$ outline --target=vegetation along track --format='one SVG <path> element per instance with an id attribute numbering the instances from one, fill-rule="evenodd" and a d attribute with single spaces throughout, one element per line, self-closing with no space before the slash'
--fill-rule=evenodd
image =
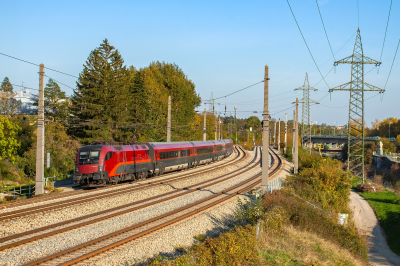
<path id="1" fill-rule="evenodd" d="M 119 196 L 123 193 L 130 193 L 135 191 L 139 191 L 151 188 L 155 186 L 169 184 L 167 183 L 179 181 L 202 174 L 204 174 L 213 171 L 217 168 L 224 166 L 235 164 L 239 162 L 245 158 L 245 153 L 242 149 L 241 151 L 237 150 L 238 152 L 237 156 L 233 159 L 235 160 L 239 157 L 239 161 L 233 162 L 232 161 L 216 166 L 198 171 L 188 173 L 177 176 L 167 177 L 163 175 L 161 181 L 153 178 L 141 180 L 142 182 L 137 184 L 136 186 L 124 186 L 119 189 L 115 189 L 108 191 L 106 190 L 102 193 L 98 193 L 91 195 L 84 195 L 81 197 L 72 199 L 68 199 L 64 201 L 50 203 L 29 208 L 23 209 L 7 212 L 1 214 L 0 221 L 19 218 L 25 216 L 32 214 L 36 214 L 39 212 L 54 211 L 62 208 L 69 207 L 73 205 L 86 203 L 92 201 L 106 198 Z"/>
<path id="2" fill-rule="evenodd" d="M 70 265 L 78 263 L 93 257 L 104 252 L 161 229 L 172 224 L 187 218 L 223 202 L 260 184 L 260 179 L 261 173 L 258 173 L 247 180 L 206 198 L 162 215 L 126 228 L 91 241 L 81 244 L 27 264 L 25 265 L 51 264 Z M 271 168 L 275 168 L 270 173 L 271 177 L 281 169 L 282 165 L 281 159 L 273 152 Z M 197 187 L 183 193 L 190 193 L 201 188 Z M 257 156 L 252 160 L 254 161 Z M 253 166 L 254 168 L 258 163 Z"/>
<path id="3" fill-rule="evenodd" d="M 58 193 L 54 195 L 47 195 L 39 197 L 26 199 L 13 203 L 3 204 L 5 205 L 0 205 L 0 209 L 4 209 L 18 207 L 35 203 L 64 198 L 66 197 L 75 196 L 88 193 L 93 192 L 93 190 L 79 190 L 73 191 L 68 192 Z M 241 152 L 243 152 L 242 148 L 239 149 L 236 145 L 237 156 L 230 161 L 215 166 L 209 167 L 206 169 L 201 169 L 204 165 L 199 166 L 200 169 L 194 170 L 190 171 L 190 174 L 200 174 L 204 172 L 211 171 L 212 169 L 216 169 L 233 163 L 239 157 Z M 127 182 L 116 185 L 113 185 L 112 188 L 121 186 L 125 186 L 128 184 L 133 184 L 145 181 L 153 180 L 170 176 L 180 172 L 174 172 L 168 173 L 161 176 L 156 176 L 148 178 L 144 180 L 139 180 L 133 181 L 126 183 Z M 106 186 L 108 187 L 98 188 L 94 191 L 98 192 L 102 190 L 106 190 L 110 188 L 110 186 Z"/>
<path id="4" fill-rule="evenodd" d="M 0 246 L 0 251 L 17 246 L 48 237 L 84 226 L 105 220 L 154 205 L 178 197 L 200 190 L 233 178 L 255 167 L 256 165 L 246 169 L 244 171 L 241 169 L 248 167 L 255 161 L 256 157 L 242 168 L 226 174 L 212 180 L 208 180 L 189 186 L 171 191 L 166 193 L 130 203 L 83 216 L 68 220 L 20 233 L 7 236 L 0 239 L 0 243 L 2 243 L 20 238 L 25 238 L 18 241 L 8 244 Z M 86 220 L 97 216 L 102 216 L 89 221 Z M 45 232 L 48 230 L 59 228 L 59 229 L 49 232 Z M 27 236 L 35 234 L 37 235 L 26 238 Z M 69 224 L 70 226 L 64 227 Z"/>

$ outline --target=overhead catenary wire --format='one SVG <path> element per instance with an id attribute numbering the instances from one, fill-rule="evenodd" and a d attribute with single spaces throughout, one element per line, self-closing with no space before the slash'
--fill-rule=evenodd
<path id="1" fill-rule="evenodd" d="M 244 90 L 245 90 L 249 88 L 264 82 L 264 80 L 261 81 L 256 83 L 241 89 L 233 92 L 224 96 L 219 97 L 212 99 L 215 100 L 220 99 L 225 97 L 225 98 L 232 95 Z"/>
<path id="2" fill-rule="evenodd" d="M 386 86 L 390 76 L 392 69 L 393 65 L 395 61 L 396 56 L 400 42 L 400 38 L 395 52 L 395 53 L 392 63 L 387 79 L 384 87 L 383 90 L 385 90 Z"/>
<path id="3" fill-rule="evenodd" d="M 75 89 L 57 80 L 56 80 L 53 78 L 46 75 L 43 76 L 49 77 L 48 78 L 53 80 L 56 81 L 56 82 L 61 84 L 73 90 L 75 90 Z"/>
<path id="4" fill-rule="evenodd" d="M 329 46 L 333 57 L 335 61 L 336 61 L 331 45 L 327 34 L 325 26 L 323 20 L 322 15 L 320 11 L 319 5 L 318 4 L 318 0 L 316 0 L 316 3 L 318 10 L 321 20 L 324 30 Z"/>
<path id="5" fill-rule="evenodd" d="M 28 61 L 17 58 L 3 53 L 0 53 L 0 55 L 1 55 L 17 60 L 30 64 L 37 66 L 40 66 L 40 64 L 33 63 Z M 69 74 L 53 69 L 52 68 L 44 67 L 44 68 L 49 70 L 52 71 L 65 75 L 76 78 L 77 78 L 79 77 Z"/>
<path id="6" fill-rule="evenodd" d="M 292 9 L 290 5 L 289 0 L 287 0 L 288 5 L 295 21 L 298 28 L 305 44 L 310 54 L 312 59 L 320 74 L 328 88 L 330 89 L 330 88 L 322 74 L 315 60 L 307 43 L 304 36 L 296 19 Z"/>
<path id="7" fill-rule="evenodd" d="M 383 51 L 385 43 L 386 36 L 389 22 L 391 10 L 392 2 L 392 0 L 391 0 L 390 4 L 388 17 L 387 22 L 387 23 L 384 36 L 382 48 L 380 57 L 379 62 L 381 62 Z M 379 73 L 380 66 L 379 65 L 378 70 L 377 72 Z"/>

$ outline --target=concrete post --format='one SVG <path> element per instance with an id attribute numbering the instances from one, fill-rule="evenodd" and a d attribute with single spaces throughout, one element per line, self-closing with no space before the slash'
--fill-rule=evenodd
<path id="1" fill-rule="evenodd" d="M 294 170 L 294 174 L 297 174 L 298 172 L 298 139 L 298 98 L 296 98 L 296 111 L 295 128 L 295 133 L 296 131 L 295 138 L 296 139 L 295 146 L 295 159 Z"/>
<path id="2" fill-rule="evenodd" d="M 296 134 L 295 129 L 295 121 L 296 113 L 294 109 L 293 111 L 293 121 L 292 138 L 292 163 L 295 164 L 295 155 L 294 157 L 295 151 L 295 147 L 296 137 L 295 139 Z"/>
<path id="3" fill-rule="evenodd" d="M 278 124 L 278 146 L 277 149 L 278 147 L 278 152 L 280 152 L 280 119 L 279 117 Z"/>
<path id="4" fill-rule="evenodd" d="M 203 134 L 203 141 L 206 141 L 206 108 L 204 108 L 204 119 Z"/>
<path id="5" fill-rule="evenodd" d="M 171 140 L 171 96 L 168 96 L 168 116 L 167 120 L 168 118 L 167 125 L 167 142 L 170 142 Z"/>
<path id="6" fill-rule="evenodd" d="M 286 154 L 287 142 L 287 112 L 285 115 L 285 129 L 284 144 L 284 154 Z"/>
<path id="7" fill-rule="evenodd" d="M 215 111 L 214 113 L 215 127 L 215 140 L 219 139 L 216 137 L 218 137 L 217 133 L 218 135 L 217 128 L 217 117 L 215 115 Z"/>
<path id="8" fill-rule="evenodd" d="M 277 122 L 275 120 L 274 127 L 274 147 L 275 147 L 277 142 L 276 135 L 276 126 Z"/>
<path id="9" fill-rule="evenodd" d="M 269 174 L 269 111 L 268 107 L 269 101 L 269 88 L 268 65 L 265 66 L 264 90 L 264 102 L 263 119 L 262 128 L 263 126 L 262 137 L 263 141 L 262 146 L 263 146 L 262 155 L 262 172 L 261 189 L 263 194 L 268 192 Z"/>
<path id="10" fill-rule="evenodd" d="M 35 195 L 44 194 L 44 184 L 43 180 L 44 176 L 44 144 L 45 146 L 44 137 L 45 139 L 44 130 L 44 64 L 40 64 L 39 79 L 39 90 L 38 109 L 37 143 L 36 169 L 36 174 Z"/>

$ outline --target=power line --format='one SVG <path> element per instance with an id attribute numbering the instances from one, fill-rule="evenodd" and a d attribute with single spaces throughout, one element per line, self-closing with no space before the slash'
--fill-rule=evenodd
<path id="1" fill-rule="evenodd" d="M 288 5 L 290 9 L 294 19 L 299 30 L 307 48 L 314 62 L 314 63 L 316 66 L 321 76 L 329 89 L 330 89 L 330 88 L 323 76 L 315 60 L 307 43 L 303 34 L 302 33 L 302 32 L 296 19 L 291 7 L 289 3 L 289 0 L 287 0 Z"/>
<path id="2" fill-rule="evenodd" d="M 241 89 L 231 93 L 224 96 L 218 97 L 212 100 L 222 99 L 221 98 L 227 97 L 236 93 L 244 90 L 254 86 L 263 82 L 265 81 L 263 80 L 261 81 L 256 83 Z"/>
<path id="3" fill-rule="evenodd" d="M 48 78 L 53 80 L 56 81 L 56 82 L 61 84 L 73 90 L 75 89 L 61 82 L 56 80 L 53 78 L 46 75 L 43 76 L 49 77 Z"/>
<path id="4" fill-rule="evenodd" d="M 389 73 L 388 77 L 387 79 L 383 90 L 385 90 L 387 83 L 391 73 L 392 69 L 396 56 L 400 42 L 400 38 L 396 49 L 396 50 L 392 63 Z"/>
<path id="5" fill-rule="evenodd" d="M 333 50 L 332 50 L 330 42 L 326 31 L 322 17 L 318 3 L 318 0 L 316 0 L 316 2 L 318 10 L 321 20 L 324 30 L 329 46 L 333 57 L 334 57 L 335 62 L 336 60 L 334 56 Z"/>
<path id="6" fill-rule="evenodd" d="M 386 37 L 388 26 L 389 21 L 390 17 L 391 8 L 392 4 L 392 0 L 391 1 L 389 11 L 387 22 L 385 33 L 384 37 L 383 44 L 380 57 L 379 61 L 381 62 L 382 55 L 384 47 Z M 380 66 L 378 69 L 378 74 L 379 72 L 379 70 Z"/>
<path id="7" fill-rule="evenodd" d="M 38 64 L 37 64 L 24 60 L 5 54 L 1 53 L 0 54 L 1 55 L 14 59 L 30 64 L 37 66 L 41 66 Z M 44 68 L 61 74 L 62 74 L 76 78 L 78 78 L 77 76 L 71 75 L 57 70 L 46 67 Z"/>
<path id="8" fill-rule="evenodd" d="M 40 91 L 37 89 L 31 88 L 24 86 L 15 84 L 11 84 L 12 86 L 16 86 L 28 89 L 33 90 Z"/>

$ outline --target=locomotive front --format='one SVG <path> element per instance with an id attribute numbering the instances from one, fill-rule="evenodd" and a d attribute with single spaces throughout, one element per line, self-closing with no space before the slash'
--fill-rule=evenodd
<path id="1" fill-rule="evenodd" d="M 81 147 L 77 154 L 76 163 L 76 167 L 73 180 L 74 180 L 74 184 L 79 184 L 84 187 L 99 187 L 106 186 L 108 179 L 108 172 L 104 171 L 104 159 L 107 152 L 107 145 L 88 145 L 87 146 Z"/>

